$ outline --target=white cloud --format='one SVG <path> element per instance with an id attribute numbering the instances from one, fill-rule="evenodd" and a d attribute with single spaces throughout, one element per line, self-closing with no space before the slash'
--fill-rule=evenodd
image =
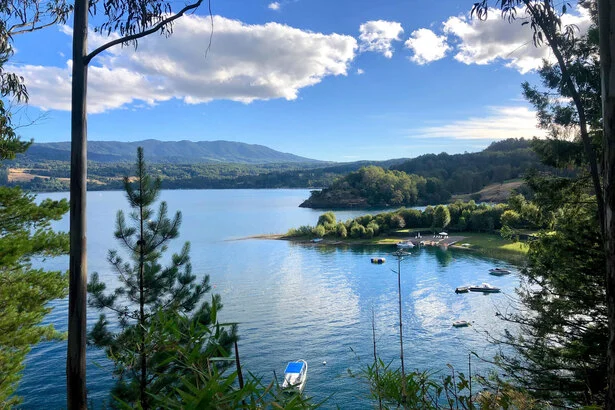
<path id="1" fill-rule="evenodd" d="M 395 22 L 380 20 L 369 21 L 360 25 L 359 29 L 360 33 L 359 39 L 360 41 L 360 51 L 363 52 L 368 51 L 382 53 L 386 58 L 391 58 L 393 54 L 392 42 L 401 40 L 401 35 L 403 32 L 403 28 L 399 22 Z"/>
<path id="2" fill-rule="evenodd" d="M 495 139 L 518 138 L 523 137 L 528 138 L 535 137 L 543 137 L 546 135 L 545 131 L 536 127 L 536 113 L 523 106 L 513 106 L 511 107 L 489 107 L 487 115 L 480 117 L 472 117 L 466 120 L 462 120 L 436 126 L 426 127 L 420 128 L 412 131 L 412 137 L 439 137 L 459 139 Z"/>
<path id="3" fill-rule="evenodd" d="M 475 18 L 471 20 L 466 16 L 451 17 L 443 23 L 445 34 L 456 37 L 459 41 L 456 47 L 455 59 L 463 63 L 483 65 L 502 60 L 506 61 L 506 65 L 514 68 L 523 74 L 540 67 L 543 59 L 552 59 L 549 46 L 535 47 L 532 41 L 533 32 L 529 24 L 523 26 L 519 19 L 511 23 L 501 17 L 501 11 L 491 7 L 488 12 L 488 17 L 486 21 L 481 21 Z M 582 33 L 586 32 L 590 22 L 590 17 L 586 11 L 579 9 L 578 15 L 565 14 L 562 19 L 563 25 L 576 24 Z M 520 19 L 525 17 L 525 9 L 520 9 L 517 14 Z"/>
<path id="4" fill-rule="evenodd" d="M 268 6 L 269 9 L 274 10 L 279 10 L 281 6 L 279 2 L 271 2 Z"/>
<path id="5" fill-rule="evenodd" d="M 363 69 L 359 68 L 358 68 L 356 72 L 358 74 L 356 75 L 361 75 L 365 73 L 365 71 Z"/>
<path id="6" fill-rule="evenodd" d="M 420 65 L 422 65 L 444 58 L 446 54 L 451 48 L 447 43 L 447 39 L 446 36 L 438 36 L 431 30 L 422 28 L 412 32 L 410 38 L 405 42 L 405 46 L 415 54 L 410 59 Z"/>
<path id="7" fill-rule="evenodd" d="M 89 71 L 88 106 L 90 112 L 101 112 L 138 101 L 150 104 L 175 98 L 193 104 L 222 99 L 245 102 L 278 98 L 295 99 L 302 88 L 318 84 L 327 76 L 347 75 L 358 45 L 354 38 L 346 35 L 313 33 L 276 23 L 251 25 L 218 16 L 214 17 L 215 30 L 210 51 L 205 59 L 205 51 L 209 42 L 210 21 L 207 17 L 185 16 L 178 20 L 171 38 L 155 35 L 144 38 L 136 51 L 131 47 L 116 47 L 94 59 Z M 16 66 L 9 68 L 24 76 L 29 91 L 31 104 L 49 109 L 70 110 L 70 67 Z M 101 38 L 95 34 L 90 36 L 93 45 L 100 44 Z"/>

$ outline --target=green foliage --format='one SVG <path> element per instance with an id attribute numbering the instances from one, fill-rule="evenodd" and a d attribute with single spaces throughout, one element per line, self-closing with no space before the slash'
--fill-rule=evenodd
<path id="1" fill-rule="evenodd" d="M 531 149 L 529 140 L 512 138 L 506 140 L 495 142 L 481 152 L 451 155 L 445 153 L 437 154 L 426 154 L 390 168 L 418 175 L 426 179 L 425 185 L 419 185 L 419 197 L 422 203 L 429 203 L 434 204 L 447 202 L 451 194 L 460 194 L 476 192 L 490 184 L 503 182 L 510 179 L 520 178 L 524 176 L 528 170 L 535 168 L 541 171 L 553 170 L 547 166 L 540 163 L 537 154 Z"/>
<path id="2" fill-rule="evenodd" d="M 376 166 L 366 166 L 337 180 L 327 188 L 320 191 L 312 191 L 310 198 L 302 206 L 319 208 L 326 207 L 368 207 L 414 205 L 418 203 L 418 184 L 425 183 L 424 179 L 415 175 L 411 175 L 398 171 L 389 171 Z"/>
<path id="3" fill-rule="evenodd" d="M 448 207 L 442 205 L 438 205 L 434 211 L 434 215 L 432 225 L 433 229 L 442 230 L 449 225 L 451 221 L 451 217 L 450 212 Z"/>
<path id="4" fill-rule="evenodd" d="M 459 232 L 494 232 L 502 227 L 501 216 L 508 210 L 507 206 L 502 204 L 493 206 L 483 204 L 478 206 L 472 201 L 465 203 L 458 201 L 453 204 L 434 207 L 428 206 L 424 211 L 402 208 L 396 211 L 380 213 L 375 215 L 366 214 L 344 222 L 336 222 L 336 218 L 333 212 L 328 212 L 320 216 L 316 227 L 306 226 L 291 229 L 287 232 L 286 237 L 329 237 L 361 239 L 368 239 L 384 235 L 391 234 L 404 227 L 411 229 L 434 229 L 441 230 L 447 227 Z M 534 211 L 535 206 L 525 201 L 525 208 Z"/>
<path id="5" fill-rule="evenodd" d="M 10 407 L 20 402 L 18 397 L 13 396 L 20 378 L 24 360 L 32 345 L 44 340 L 50 340 L 62 337 L 52 325 L 39 326 L 44 317 L 52 309 L 47 305 L 51 300 L 66 297 L 68 284 L 67 275 L 62 272 L 33 268 L 31 258 L 52 257 L 68 253 L 69 245 L 67 234 L 54 232 L 49 222 L 61 219 L 69 208 L 67 200 L 55 201 L 47 199 L 36 205 L 34 196 L 23 192 L 18 188 L 0 187 L 0 277 L 0 348 L 0 408 Z"/>
<path id="6" fill-rule="evenodd" d="M 336 223 L 336 218 L 334 213 L 332 212 L 328 212 L 321 215 L 318 220 L 317 225 L 321 225 L 328 229 L 332 228 Z"/>
<path id="7" fill-rule="evenodd" d="M 524 391 L 514 388 L 502 382 L 493 389 L 487 389 L 483 378 L 479 376 L 473 376 L 455 372 L 454 368 L 449 365 L 450 374 L 439 375 L 425 371 L 414 371 L 406 374 L 406 388 L 405 395 L 402 389 L 402 373 L 400 368 L 393 368 L 391 363 L 386 364 L 379 357 L 375 362 L 362 368 L 359 373 L 350 375 L 364 380 L 369 384 L 371 398 L 385 409 L 417 409 L 434 410 L 438 409 L 491 410 L 512 410 L 521 409 L 528 410 L 551 409 L 548 404 L 531 398 Z"/>
<path id="8" fill-rule="evenodd" d="M 237 371 L 228 371 L 234 359 L 219 355 L 221 347 L 215 343 L 220 337 L 220 327 L 207 326 L 193 322 L 177 312 L 158 312 L 148 332 L 169 335 L 162 342 L 168 344 L 168 361 L 174 364 L 173 388 L 152 393 L 152 399 L 158 407 L 168 409 L 255 409 L 274 408 L 297 409 L 313 409 L 319 407 L 310 400 L 300 395 L 283 393 L 279 386 L 273 382 L 267 385 L 263 384 L 261 379 L 249 374 L 242 387 L 240 385 Z M 212 312 L 211 323 L 217 323 L 216 312 Z M 131 408 L 129 403 L 123 403 L 125 408 Z M 204 352 L 201 345 L 209 346 Z"/>
<path id="9" fill-rule="evenodd" d="M 517 335 L 510 334 L 501 342 L 510 344 L 517 351 L 516 355 L 502 355 L 499 362 L 515 383 L 540 397 L 562 404 L 586 405 L 603 404 L 606 387 L 606 347 L 608 339 L 605 285 L 605 257 L 601 244 L 595 206 L 568 204 L 561 207 L 555 218 L 552 229 L 541 232 L 530 244 L 527 269 L 523 270 L 522 281 L 518 294 L 521 304 L 520 309 L 503 315 L 503 319 L 519 324 L 521 332 Z"/>
<path id="10" fill-rule="evenodd" d="M 119 330 L 114 332 L 104 313 L 89 334 L 89 341 L 99 347 L 104 348 L 109 358 L 115 362 L 115 373 L 118 379 L 112 395 L 118 400 L 142 408 L 157 407 L 149 402 L 151 393 L 163 394 L 172 389 L 181 373 L 177 373 L 173 352 L 179 346 L 195 350 L 205 361 L 214 350 L 217 356 L 228 355 L 229 347 L 236 338 L 234 326 L 224 331 L 214 319 L 222 306 L 218 295 L 213 295 L 210 302 L 201 303 L 202 296 L 210 290 L 208 274 L 198 284 L 189 259 L 190 244 L 186 242 L 180 252 L 172 255 L 168 265 L 162 266 L 161 261 L 169 241 L 178 237 L 182 216 L 178 211 L 172 219 L 167 216 L 167 204 L 161 201 L 156 214 L 153 209 L 160 191 L 160 180 L 153 180 L 146 169 L 142 149 L 138 149 L 134 187 L 125 177 L 126 196 L 132 210 L 129 225 L 123 212 L 119 211 L 117 215 L 115 236 L 129 257 L 126 261 L 117 250 L 109 250 L 108 260 L 122 286 L 117 288 L 111 293 L 107 293 L 105 283 L 100 281 L 98 274 L 94 273 L 88 286 L 90 306 L 102 311 L 109 311 L 115 313 Z M 184 317 L 182 330 L 171 335 L 159 327 L 168 324 L 168 316 Z M 186 338 L 186 330 L 199 329 L 201 333 L 187 333 L 191 336 Z M 211 328 L 215 329 L 215 337 L 210 337 Z"/>
<path id="11" fill-rule="evenodd" d="M 519 334 L 507 334 L 499 342 L 509 344 L 516 354 L 501 354 L 499 363 L 515 385 L 525 388 L 536 397 L 548 399 L 557 406 L 599 408 L 605 404 L 608 372 L 607 367 L 608 326 L 605 287 L 606 263 L 596 199 L 592 194 L 596 185 L 590 181 L 587 169 L 592 161 L 600 161 L 601 115 L 600 74 L 596 28 L 591 26 L 587 35 L 573 41 L 558 35 L 558 43 L 570 77 L 578 94 L 580 105 L 574 104 L 571 98 L 573 89 L 568 86 L 560 66 L 546 61 L 539 72 L 543 88 L 522 84 L 525 98 L 536 108 L 539 125 L 548 131 L 549 139 L 532 141 L 532 147 L 545 164 L 564 170 L 574 168 L 582 170 L 573 176 L 560 172 L 546 174 L 534 172 L 528 175 L 527 183 L 535 192 L 531 202 L 520 196 L 511 197 L 510 206 L 515 215 L 508 214 L 502 219 L 511 227 L 539 226 L 544 228 L 530 244 L 527 269 L 522 270 L 518 309 L 506 312 L 501 317 L 518 325 Z M 585 149 L 577 133 L 582 122 L 590 128 L 589 149 Z M 581 108 L 586 118 L 580 117 Z"/>

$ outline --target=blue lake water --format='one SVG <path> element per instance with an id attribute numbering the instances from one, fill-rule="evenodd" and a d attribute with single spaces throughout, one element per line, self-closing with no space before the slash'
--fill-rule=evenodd
<path id="1" fill-rule="evenodd" d="M 183 217 L 180 237 L 169 249 L 178 250 L 185 241 L 190 241 L 193 272 L 198 275 L 210 274 L 214 292 L 221 294 L 224 307 L 220 315 L 222 321 L 239 322 L 240 356 L 245 370 L 262 376 L 265 382 L 272 380 L 274 371 L 280 376 L 289 360 L 304 359 L 310 363 L 305 393 L 318 401 L 329 397 L 323 408 L 368 408 L 374 404 L 367 399 L 368 391 L 363 381 L 348 376 L 348 370 L 357 371 L 372 360 L 372 340 L 371 319 L 374 310 L 379 355 L 386 361 L 398 359 L 397 276 L 391 271 L 398 266 L 391 254 L 395 247 L 355 247 L 333 248 L 276 240 L 244 239 L 252 235 L 286 232 L 291 227 L 314 225 L 322 212 L 297 207 L 309 194 L 308 190 L 188 190 L 163 192 L 161 198 L 167 201 L 171 212 L 181 210 Z M 500 334 L 506 325 L 494 316 L 496 309 L 507 307 L 518 281 L 516 275 L 492 277 L 487 270 L 495 265 L 507 267 L 507 263 L 460 251 L 426 248 L 415 251 L 401 263 L 404 337 L 406 368 L 447 372 L 447 363 L 467 374 L 468 353 L 473 352 L 490 359 L 497 350 L 487 342 L 486 333 Z M 24 396 L 23 408 L 65 409 L 65 341 L 36 345 L 29 356 L 18 394 Z M 112 289 L 115 279 L 106 262 L 107 250 L 120 248 L 113 237 L 116 211 L 127 208 L 123 192 L 89 192 L 88 197 L 88 270 L 97 271 Z M 113 383 L 110 366 L 101 352 L 91 348 L 88 352 L 87 384 L 91 403 L 97 407 L 104 402 Z M 455 286 L 485 282 L 502 287 L 503 293 L 486 295 L 478 293 L 454 294 Z M 67 325 L 67 299 L 53 302 L 54 309 L 47 319 L 63 331 Z M 68 269 L 68 257 L 38 262 L 49 269 Z M 473 357 L 472 370 L 484 374 L 492 367 Z M 450 325 L 457 319 L 474 320 L 473 327 L 455 329 Z M 336 212 L 339 221 L 367 212 L 363 211 Z M 380 265 L 370 264 L 371 257 L 386 257 L 387 263 Z M 90 309 L 87 322 L 91 325 L 97 320 L 98 312 Z M 68 218 L 57 224 L 59 229 L 68 230 Z M 60 198 L 68 195 L 59 193 L 39 196 Z"/>

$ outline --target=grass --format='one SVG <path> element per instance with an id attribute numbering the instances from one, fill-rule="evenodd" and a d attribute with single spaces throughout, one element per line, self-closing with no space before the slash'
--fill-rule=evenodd
<path id="1" fill-rule="evenodd" d="M 528 245 L 523 242 L 514 242 L 514 241 L 502 238 L 499 234 L 480 233 L 470 232 L 465 232 L 458 235 L 466 237 L 462 242 L 470 245 L 464 248 L 467 248 L 475 250 L 492 251 L 505 251 L 512 252 L 524 255 L 528 252 Z"/>
<path id="2" fill-rule="evenodd" d="M 466 238 L 455 246 L 459 249 L 467 249 L 488 256 L 521 264 L 525 261 L 525 257 L 529 249 L 527 242 L 514 241 L 503 238 L 498 234 L 480 233 L 459 233 Z M 469 244 L 466 246 L 460 246 L 463 244 Z"/>

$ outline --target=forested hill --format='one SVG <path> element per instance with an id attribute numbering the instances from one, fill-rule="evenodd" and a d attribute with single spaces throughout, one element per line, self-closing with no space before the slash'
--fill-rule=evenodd
<path id="1" fill-rule="evenodd" d="M 439 188 L 454 194 L 475 192 L 490 184 L 523 177 L 530 168 L 541 170 L 547 169 L 539 161 L 537 156 L 530 147 L 530 140 L 510 138 L 506 140 L 495 142 L 481 152 L 450 155 L 446 153 L 423 155 L 390 167 L 390 169 L 403 171 L 409 174 L 417 174 L 428 179 L 433 178 L 443 185 Z"/>
<path id="2" fill-rule="evenodd" d="M 529 170 L 556 172 L 556 170 L 541 164 L 537 156 L 531 148 L 531 141 L 523 139 L 509 139 L 493 143 L 482 152 L 450 155 L 445 153 L 425 155 L 398 163 L 391 163 L 388 170 L 378 166 L 369 166 L 350 173 L 339 179 L 321 191 L 313 191 L 310 197 L 300 206 L 312 208 L 342 208 L 365 207 L 408 206 L 444 203 L 449 201 L 454 194 L 476 194 L 486 186 L 524 177 Z M 521 189 L 518 182 L 515 189 Z M 563 172 L 575 172 L 571 170 Z"/>
<path id="3" fill-rule="evenodd" d="M 126 162 L 134 163 L 137 147 L 143 147 L 148 162 L 153 163 L 195 164 L 208 163 L 266 164 L 279 163 L 319 163 L 319 161 L 273 150 L 265 146 L 228 141 L 162 141 L 151 139 L 137 142 L 102 141 L 88 141 L 88 160 L 105 163 Z M 56 161 L 70 161 L 70 142 L 61 142 L 57 143 L 34 143 L 24 155 L 19 157 L 19 162 L 28 161 L 34 163 L 39 163 L 51 160 Z"/>
<path id="4" fill-rule="evenodd" d="M 88 190 L 121 189 L 122 176 L 132 175 L 137 144 L 144 146 L 146 160 L 152 167 L 152 172 L 161 178 L 164 189 L 303 188 L 315 188 L 332 187 L 335 180 L 366 166 L 376 166 L 386 170 L 402 170 L 412 175 L 411 182 L 418 191 L 418 197 L 403 195 L 413 199 L 401 201 L 405 204 L 415 201 L 419 203 L 444 203 L 456 194 L 472 194 L 488 185 L 522 177 L 531 168 L 545 170 L 529 147 L 530 141 L 512 139 L 494 143 L 480 153 L 424 155 L 413 159 L 393 159 L 385 161 L 362 161 L 347 163 L 322 162 L 278 152 L 262 146 L 223 141 L 194 143 L 189 141 L 165 142 L 150 140 L 131 143 L 89 142 Z M 68 143 L 36 144 L 28 150 L 27 155 L 5 162 L 5 169 L 0 168 L 0 184 L 19 185 L 26 189 L 37 191 L 67 190 L 70 170 Z M 372 196 L 370 200 L 380 203 L 395 204 L 397 199 Z M 321 196 L 319 203 L 336 202 L 341 196 L 334 195 L 325 202 Z M 216 148 L 206 153 L 207 146 Z M 360 201 L 352 204 L 359 207 Z"/>

